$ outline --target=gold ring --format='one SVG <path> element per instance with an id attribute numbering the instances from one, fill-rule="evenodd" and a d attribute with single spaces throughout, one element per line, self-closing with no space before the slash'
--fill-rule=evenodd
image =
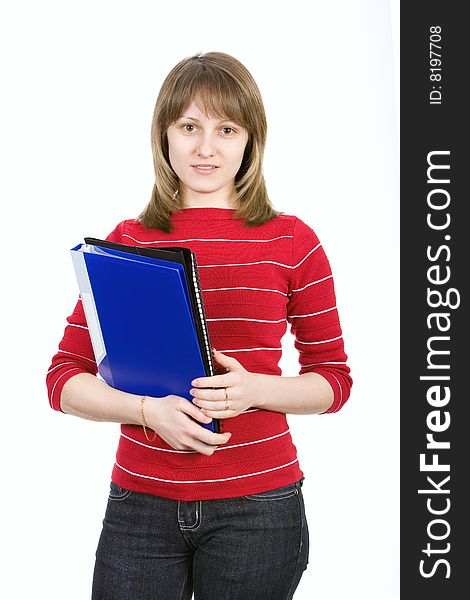
<path id="1" fill-rule="evenodd" d="M 226 388 L 224 388 L 225 398 L 225 410 L 229 410 L 229 399 Z"/>

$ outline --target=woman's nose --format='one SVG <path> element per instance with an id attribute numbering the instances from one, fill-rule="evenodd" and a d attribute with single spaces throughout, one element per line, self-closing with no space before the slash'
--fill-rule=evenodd
<path id="1" fill-rule="evenodd" d="M 210 132 L 202 133 L 198 140 L 197 149 L 197 154 L 200 156 L 205 156 L 209 157 L 214 155 L 216 150 L 216 142 L 213 136 Z"/>

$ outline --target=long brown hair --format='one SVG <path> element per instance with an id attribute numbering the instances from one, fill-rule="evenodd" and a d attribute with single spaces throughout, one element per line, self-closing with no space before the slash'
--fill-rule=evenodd
<path id="1" fill-rule="evenodd" d="M 155 106 L 151 129 L 151 141 L 155 174 L 155 181 L 150 200 L 138 218 L 148 229 L 157 228 L 168 233 L 172 231 L 171 213 L 182 209 L 182 200 L 178 194 L 179 179 L 170 165 L 168 147 L 167 130 L 182 114 L 193 100 L 206 115 L 212 114 L 219 118 L 229 118 L 246 129 L 248 133 L 248 139 L 240 168 L 235 177 L 236 209 L 234 217 L 245 221 L 248 226 L 260 225 L 281 214 L 273 208 L 269 199 L 262 170 L 267 131 L 266 115 L 258 86 L 250 73 L 242 63 L 230 55 L 222 52 L 196 53 L 182 60 L 169 72 L 162 85 Z"/>

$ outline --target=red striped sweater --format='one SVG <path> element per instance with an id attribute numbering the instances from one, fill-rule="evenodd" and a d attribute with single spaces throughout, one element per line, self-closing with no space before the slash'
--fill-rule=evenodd
<path id="1" fill-rule="evenodd" d="M 289 323 L 295 338 L 294 344 L 299 353 L 300 373 L 317 372 L 328 381 L 334 392 L 334 401 L 327 413 L 337 412 L 348 399 L 352 380 L 349 374 L 336 304 L 333 280 L 328 260 L 314 231 L 299 218 L 284 213 L 259 227 L 246 227 L 243 221 L 234 218 L 235 209 L 207 207 L 195 207 L 173 213 L 174 232 L 167 234 L 157 229 L 150 232 L 135 220 L 122 221 L 106 239 L 132 245 L 164 246 L 168 244 L 189 247 L 196 254 L 211 343 L 221 352 L 235 357 L 248 371 L 276 376 L 280 376 L 281 340 Z M 209 456 L 197 452 L 175 450 L 158 436 L 153 443 L 147 442 L 141 426 L 123 424 L 111 478 L 116 484 L 131 490 L 182 500 L 226 498 L 262 492 L 292 483 L 303 477 L 285 414 L 261 409 L 250 409 L 236 417 L 226 420 L 224 429 L 233 433 L 231 439 Z M 78 299 L 47 375 L 48 398 L 52 408 L 59 411 L 61 391 L 66 381 L 78 373 L 98 373 L 82 305 Z"/>

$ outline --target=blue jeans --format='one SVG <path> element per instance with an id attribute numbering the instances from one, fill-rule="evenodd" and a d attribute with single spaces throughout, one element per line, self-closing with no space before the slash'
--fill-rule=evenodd
<path id="1" fill-rule="evenodd" d="M 194 592 L 194 600 L 291 600 L 307 565 L 309 550 L 309 535 L 302 492 L 303 477 L 300 481 L 267 492 L 227 499 L 182 501 L 126 490 L 111 482 L 108 503 L 97 549 L 93 585 L 92 600 L 191 600 Z"/>

